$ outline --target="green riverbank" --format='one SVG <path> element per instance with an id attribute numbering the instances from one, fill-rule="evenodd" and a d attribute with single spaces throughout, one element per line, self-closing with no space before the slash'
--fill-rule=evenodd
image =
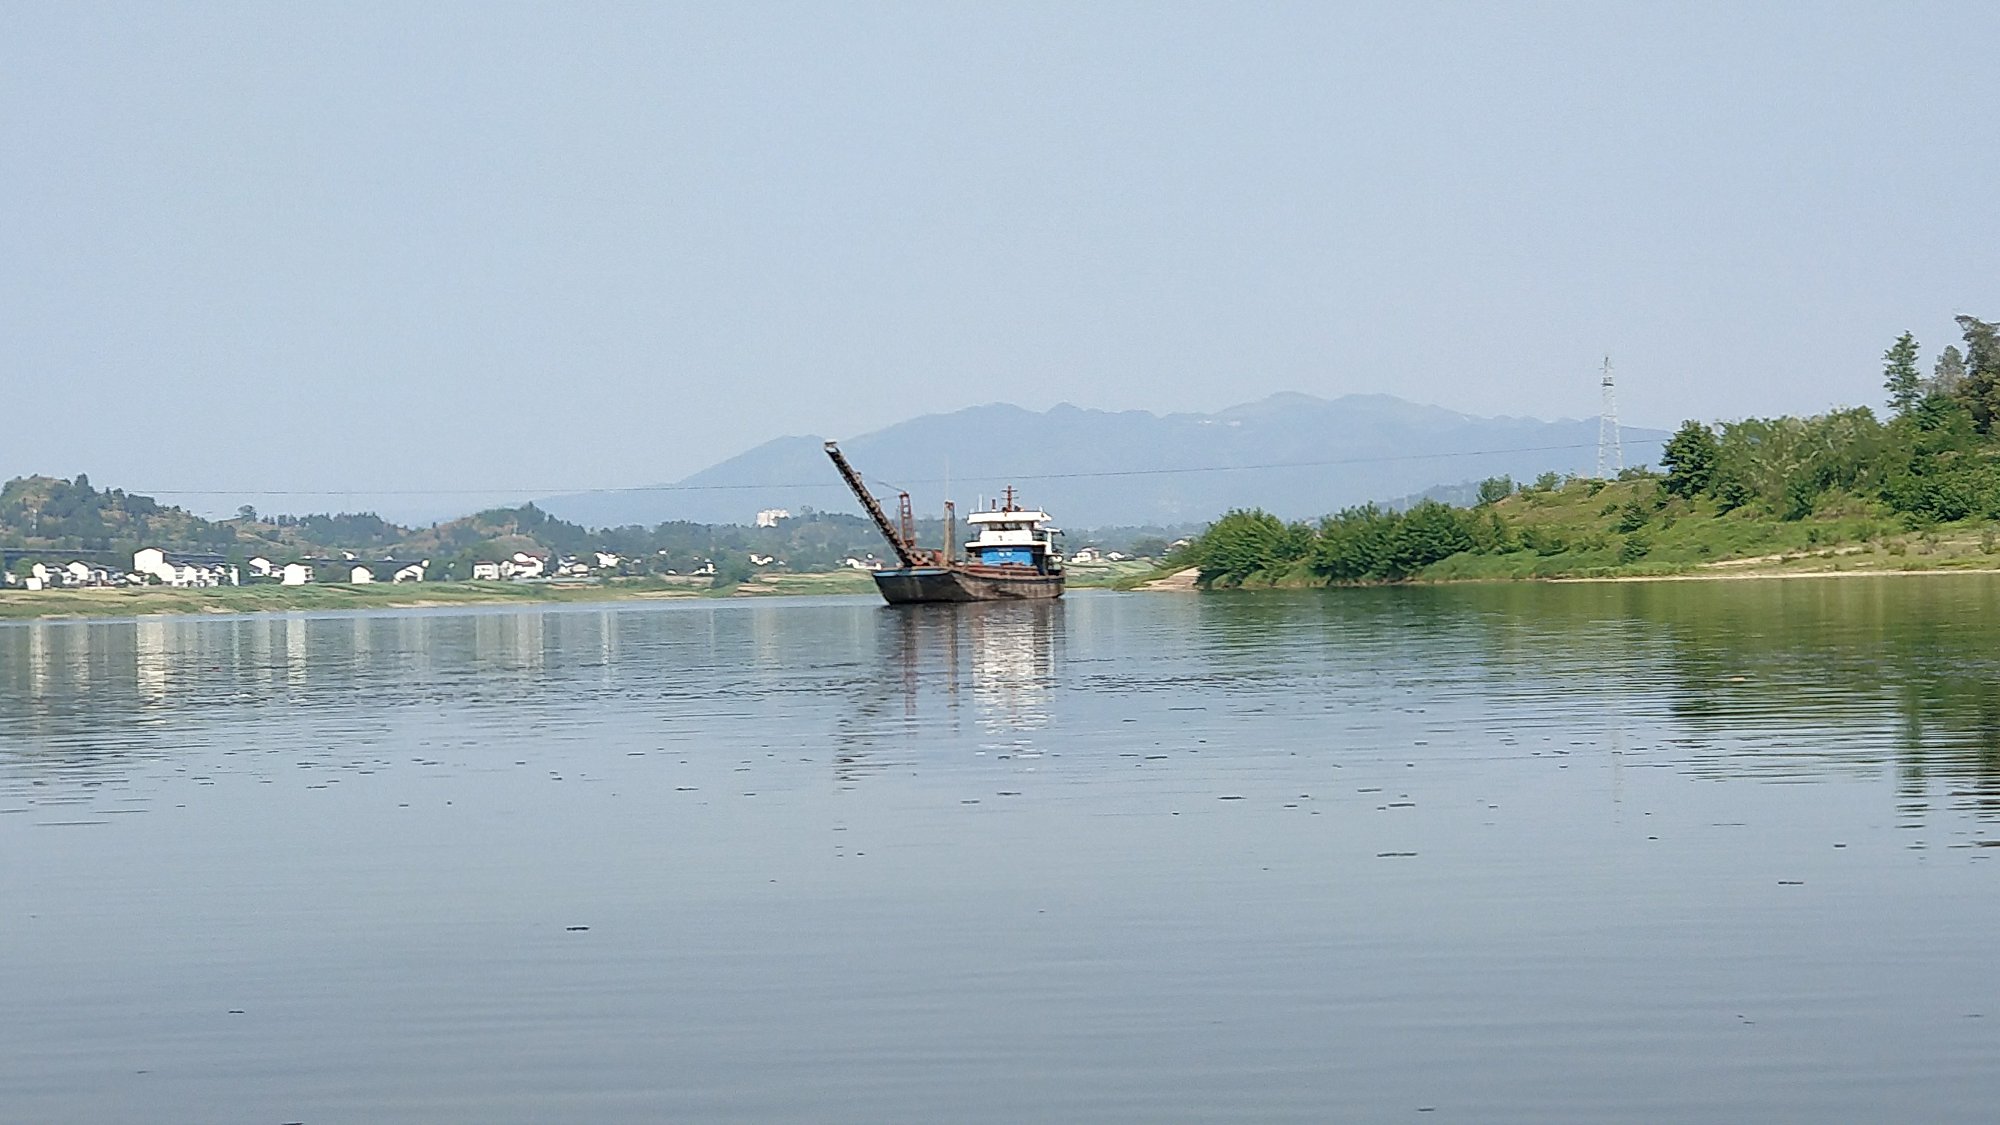
<path id="1" fill-rule="evenodd" d="M 653 581 L 574 585 L 483 582 L 284 586 L 271 584 L 191 589 L 154 587 L 62 589 L 31 592 L 15 590 L 0 592 L 0 619 L 105 617 L 349 610 L 483 604 L 524 604 L 702 596 L 706 589 Z"/>
<path id="2" fill-rule="evenodd" d="M 847 570 L 835 572 L 762 574 L 738 586 L 714 587 L 706 578 L 618 579 L 594 583 L 443 582 L 439 583 L 260 585 L 187 589 L 160 587 L 138 587 L 0 591 L 0 620 L 260 613 L 509 604 L 583 603 L 654 599 L 835 595 L 874 595 L 874 585 L 868 572 Z M 1069 584 L 1074 588 L 1109 587 L 1121 579 L 1151 572 L 1145 563 L 1072 566 Z"/>
<path id="3" fill-rule="evenodd" d="M 1427 503 L 1400 514 L 1361 508 L 1330 517 L 1319 525 L 1285 524 L 1259 512 L 1234 512 L 1215 523 L 1180 559 L 1127 585 L 1146 585 L 1190 568 L 1204 588 L 1300 588 L 1397 582 L 1447 582 L 1733 578 L 1857 573 L 1874 574 L 2000 570 L 2000 522 L 1981 516 L 1946 522 L 1912 520 L 1864 498 L 1836 495 L 1810 515 L 1788 519 L 1756 507 L 1726 508 L 1711 496 L 1673 497 L 1650 478 L 1610 482 L 1575 480 L 1553 487 L 1523 490 L 1468 510 Z"/>

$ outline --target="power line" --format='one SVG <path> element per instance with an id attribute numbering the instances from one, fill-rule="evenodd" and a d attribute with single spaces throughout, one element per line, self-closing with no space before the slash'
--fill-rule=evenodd
<path id="1" fill-rule="evenodd" d="M 806 483 L 670 484 L 642 486 L 445 489 L 199 489 L 151 488 L 126 490 L 158 495 L 189 496 L 436 496 L 534 493 L 548 496 L 596 492 L 624 494 L 669 492 L 738 491 L 845 487 L 838 481 L 818 479 Z M 1049 481 L 1116 478 L 1327 467 L 1531 453 L 1573 451 L 1592 448 L 1594 443 L 1574 444 L 1249 464 L 1043 473 L 958 475 L 957 481 Z M 945 478 L 920 478 L 905 483 L 920 485 L 945 483 Z M 878 479 L 874 483 L 901 490 Z"/>

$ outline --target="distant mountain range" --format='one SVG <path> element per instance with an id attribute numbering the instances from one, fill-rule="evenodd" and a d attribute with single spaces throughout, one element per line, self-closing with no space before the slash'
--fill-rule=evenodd
<path id="1" fill-rule="evenodd" d="M 840 442 L 843 450 L 887 505 L 899 489 L 909 490 L 920 514 L 934 514 L 949 493 L 963 513 L 1014 483 L 1026 505 L 1045 509 L 1070 528 L 1184 524 L 1210 520 L 1233 507 L 1258 506 L 1288 518 L 1307 518 L 1366 501 L 1384 501 L 1503 474 L 1525 482 L 1546 471 L 1584 474 L 1595 467 L 1598 421 L 1480 417 L 1382 395 L 1352 395 L 1330 400 L 1289 392 L 1210 414 L 1111 412 L 1059 405 L 1043 413 L 999 403 L 917 418 Z M 669 485 L 571 494 L 536 501 L 559 518 L 593 527 L 655 524 L 668 520 L 748 524 L 761 509 L 859 511 L 813 435 L 775 439 Z M 1626 464 L 1656 463 L 1666 431 L 1625 427 L 1622 431 Z"/>

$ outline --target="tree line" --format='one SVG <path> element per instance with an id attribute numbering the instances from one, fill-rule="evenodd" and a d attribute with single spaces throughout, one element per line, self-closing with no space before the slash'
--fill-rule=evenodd
<path id="1" fill-rule="evenodd" d="M 1947 346 L 1923 374 L 1920 343 L 1906 331 L 1883 353 L 1886 419 L 1864 405 L 1809 417 L 1752 418 L 1714 424 L 1686 420 L 1665 445 L 1659 470 L 1633 469 L 1622 477 L 1650 484 L 1624 488 L 1627 498 L 1591 515 L 1602 519 L 1567 529 L 1515 518 L 1572 483 L 1594 498 L 1604 482 L 1577 482 L 1548 473 L 1524 490 L 1503 476 L 1480 483 L 1477 503 L 1465 508 L 1427 500 L 1400 512 L 1370 504 L 1349 508 L 1313 522 L 1288 522 L 1260 509 L 1239 509 L 1223 515 L 1171 562 L 1197 567 L 1202 584 L 1222 587 L 1264 582 L 1339 584 L 1393 582 L 1414 578 L 1456 556 L 1588 556 L 1592 562 L 1629 567 L 1648 558 L 1655 533 L 1681 519 L 1788 522 L 1841 515 L 1895 522 L 1912 531 L 1964 520 L 2000 520 L 2000 325 L 1960 315 L 1963 346 Z"/>
<path id="2" fill-rule="evenodd" d="M 432 561 L 434 578 L 469 578 L 473 563 L 504 560 L 521 551 L 590 557 L 599 552 L 620 556 L 619 572 L 634 575 L 688 574 L 710 563 L 736 574 L 752 573 L 751 554 L 783 560 L 792 570 L 836 570 L 845 558 L 886 551 L 872 523 L 861 516 L 805 510 L 768 528 L 672 521 L 594 530 L 559 519 L 533 504 L 491 509 L 428 527 L 403 527 L 371 513 L 262 514 L 245 505 L 234 519 L 209 520 L 146 496 L 93 486 L 86 474 L 70 480 L 41 476 L 15 478 L 0 486 L 0 558 L 10 562 L 86 554 L 99 559 L 127 559 L 142 546 L 220 555 L 239 565 L 258 555 L 278 563 L 339 556 L 344 550 L 368 557 Z M 941 521 L 919 521 L 917 529 L 924 542 L 942 542 Z"/>

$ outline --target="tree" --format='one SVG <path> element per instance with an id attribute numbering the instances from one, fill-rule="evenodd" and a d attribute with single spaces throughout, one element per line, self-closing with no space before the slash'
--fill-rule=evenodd
<path id="1" fill-rule="evenodd" d="M 1257 573 L 1272 570 L 1300 556 L 1290 552 L 1310 548 L 1311 530 L 1305 528 L 1303 538 L 1277 517 L 1258 509 L 1238 509 L 1228 512 L 1201 536 L 1196 549 L 1199 582 L 1205 586 L 1221 581 L 1228 585 L 1235 585 Z"/>
<path id="2" fill-rule="evenodd" d="M 2000 324 L 1986 322 L 1967 315 L 1961 315 L 1954 318 L 1960 327 L 1966 344 L 1965 361 L 1970 377 L 1984 374 L 2000 377 Z"/>
<path id="3" fill-rule="evenodd" d="M 1922 398 L 1922 383 L 1917 364 L 1919 346 L 1912 333 L 1905 331 L 1884 354 L 1885 389 L 1888 393 L 1888 404 L 1897 416 L 1907 415 Z"/>
<path id="4" fill-rule="evenodd" d="M 1517 488 L 1510 476 L 1503 475 L 1485 479 L 1479 484 L 1477 492 L 1477 505 L 1483 507 L 1512 495 Z"/>
<path id="5" fill-rule="evenodd" d="M 2000 325 L 1961 315 L 1955 318 L 1962 330 L 1966 345 L 1965 358 L 1965 377 L 1958 395 L 1972 415 L 1976 431 L 1983 434 L 1992 432 L 1996 419 L 2000 419 Z"/>
<path id="6" fill-rule="evenodd" d="M 716 570 L 711 584 L 718 588 L 737 586 L 750 581 L 756 576 L 757 570 L 746 555 L 732 553 L 714 560 Z"/>
<path id="7" fill-rule="evenodd" d="M 1707 425 L 1688 419 L 1663 447 L 1660 463 L 1667 471 L 1661 486 L 1670 494 L 1690 499 L 1709 492 L 1714 484 L 1719 452 L 1715 435 Z"/>
<path id="8" fill-rule="evenodd" d="M 1344 510 L 1323 520 L 1311 554 L 1311 569 L 1320 576 L 1335 582 L 1351 582 L 1389 577 L 1389 542 L 1400 521 L 1398 516 L 1369 504 Z"/>
<path id="9" fill-rule="evenodd" d="M 1412 507 L 1403 517 L 1389 537 L 1387 548 L 1390 577 L 1399 578 L 1413 575 L 1426 566 L 1472 548 L 1475 544 L 1457 509 L 1435 501 L 1424 501 Z"/>
<path id="10" fill-rule="evenodd" d="M 1929 385 L 1930 393 L 1942 395 L 1954 395 L 1962 385 L 1966 372 L 1966 365 L 1963 355 L 1955 345 L 1948 345 L 1941 354 L 1935 365 L 1933 377 Z"/>

